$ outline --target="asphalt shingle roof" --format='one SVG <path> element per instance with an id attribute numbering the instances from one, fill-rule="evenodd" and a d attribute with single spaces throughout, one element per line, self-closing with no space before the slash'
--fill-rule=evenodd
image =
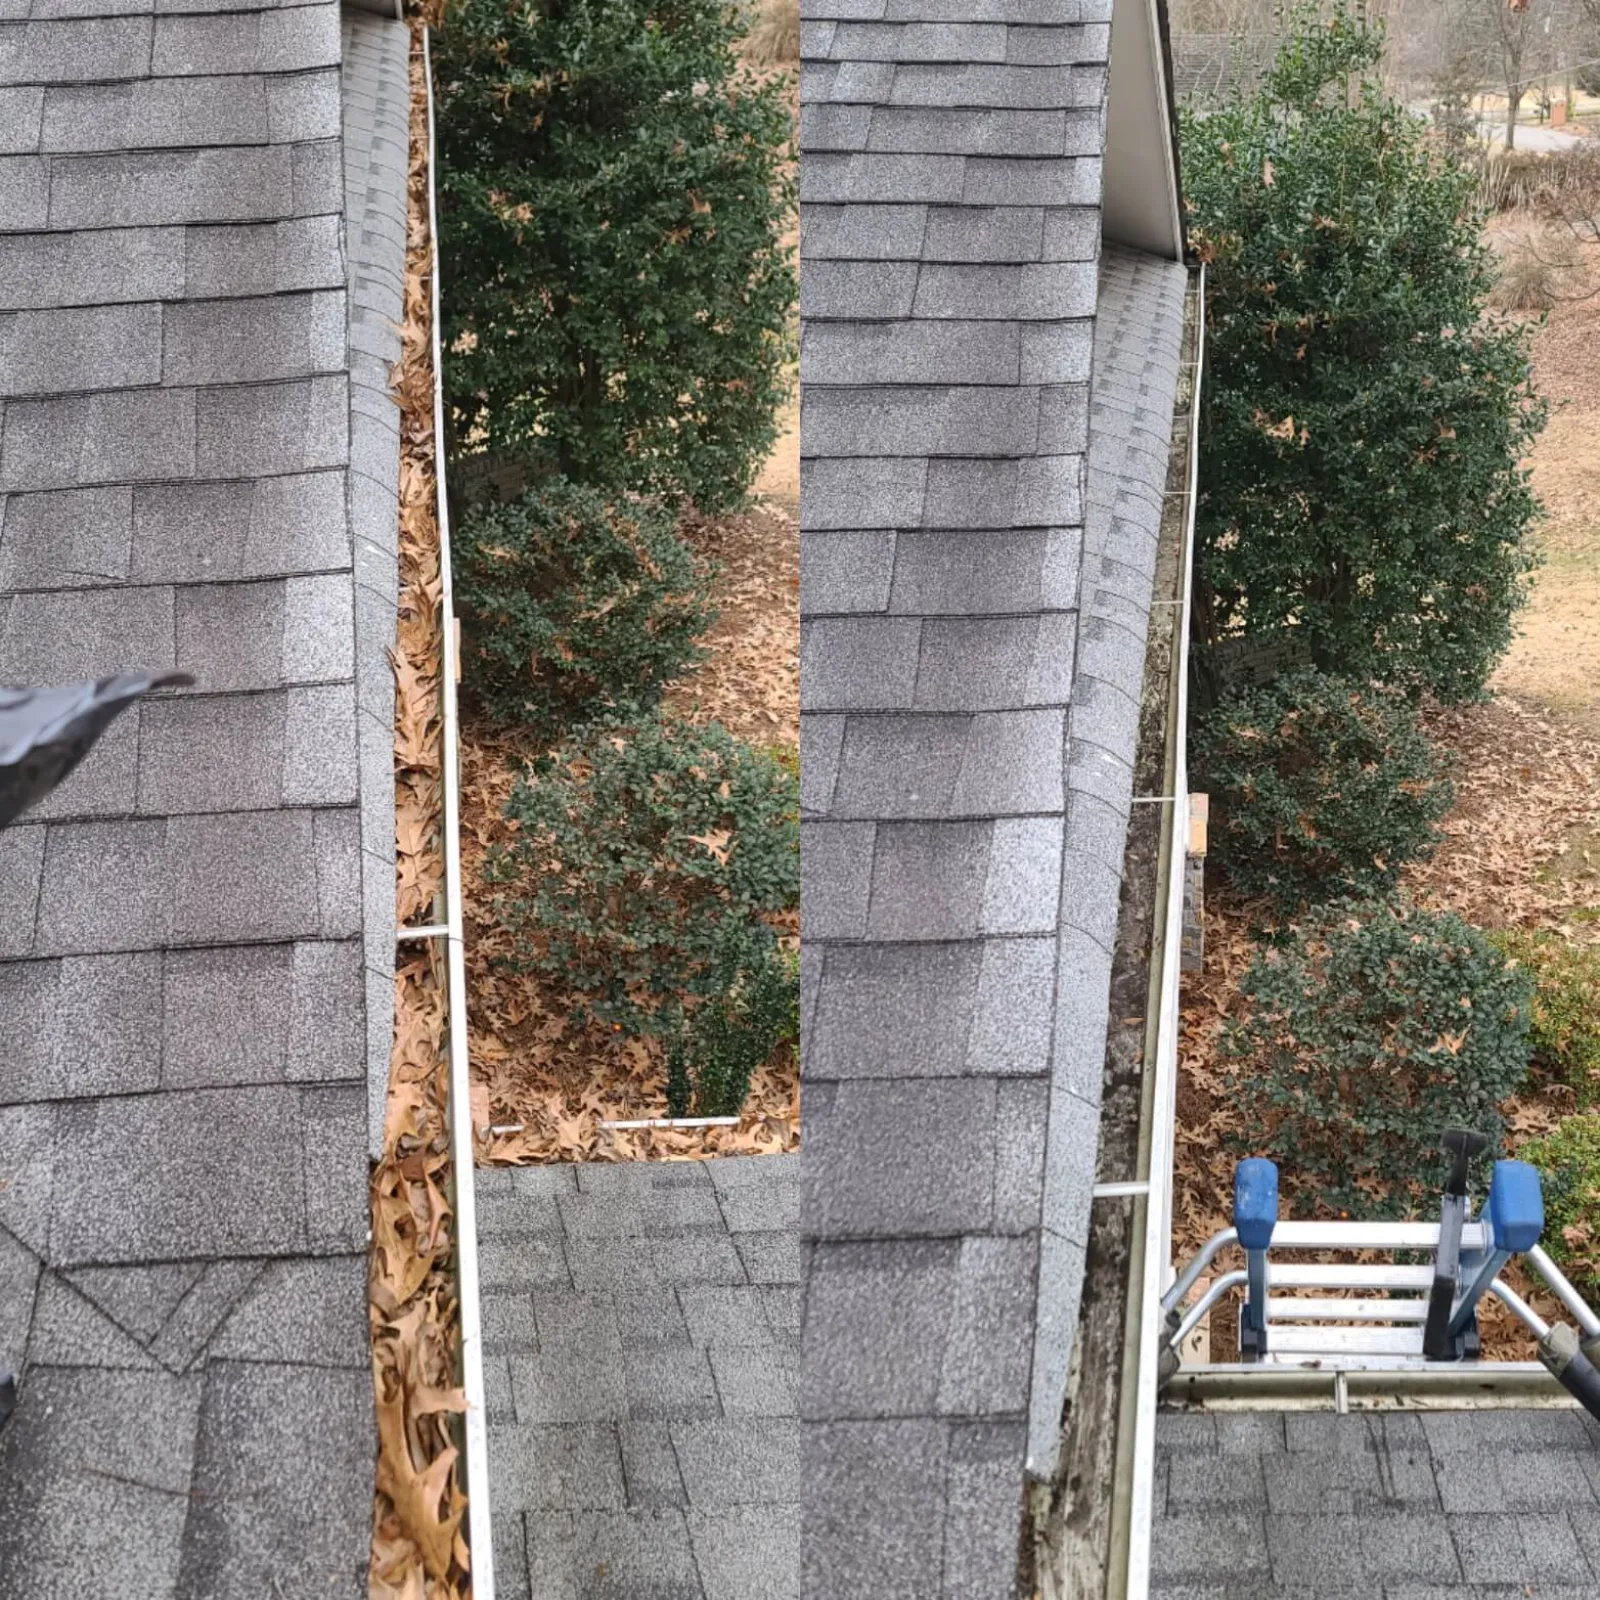
<path id="1" fill-rule="evenodd" d="M 113 1597 L 356 1596 L 365 1592 L 374 1441 L 365 1311 L 369 1086 L 379 1105 L 388 1056 L 393 956 L 392 767 L 358 741 L 358 702 L 388 716 L 398 448 L 378 325 L 399 312 L 405 224 L 406 30 L 370 17 L 341 24 L 337 4 L 187 11 L 0 22 L 0 679 L 52 683 L 131 666 L 190 670 L 198 686 L 131 710 L 43 808 L 0 837 L 0 989 L 15 1041 L 0 1083 L 0 1355 L 23 1370 L 20 1408 L 0 1440 L 0 1569 L 7 1592 Z"/>
<path id="2" fill-rule="evenodd" d="M 1252 1412 L 1166 1413 L 1158 1421 L 1152 1600 L 1314 1600 L 1355 1593 L 1374 1600 L 1505 1600 L 1534 1594 L 1541 1600 L 1574 1600 L 1600 1592 L 1600 1426 L 1574 1408 L 1353 1414 Z"/>
<path id="3" fill-rule="evenodd" d="M 789 1155 L 682 1162 L 489 1169 L 476 1174 L 496 1592 L 506 1600 L 800 1600 L 799 1489 L 795 1412 L 800 1286 L 797 1159 Z"/>
<path id="4" fill-rule="evenodd" d="M 804 1237 L 811 1248 L 802 1400 L 807 1458 L 806 1591 L 838 1596 L 1011 1594 L 1015 1583 L 1024 1465 L 1048 1474 L 1065 1391 L 1094 1162 L 1109 975 L 1150 591 L 1182 332 L 1183 268 L 1115 252 L 1097 266 L 1109 6 L 980 0 L 808 0 L 802 23 L 802 572 Z"/>

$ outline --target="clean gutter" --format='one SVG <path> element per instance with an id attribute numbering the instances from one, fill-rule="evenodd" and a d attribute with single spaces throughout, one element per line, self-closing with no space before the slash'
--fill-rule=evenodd
<path id="1" fill-rule="evenodd" d="M 1181 958 L 1188 801 L 1187 743 L 1188 681 L 1201 392 L 1205 345 L 1205 268 L 1200 266 L 1196 284 L 1184 534 L 1177 614 L 1178 641 L 1173 660 L 1173 713 L 1169 728 L 1170 759 L 1163 873 L 1164 903 L 1160 951 L 1154 1065 L 1146 1125 L 1148 1152 L 1142 1177 L 1148 1182 L 1138 1280 L 1132 1287 L 1130 1325 L 1138 1327 L 1132 1448 L 1117 1465 L 1129 1473 L 1125 1581 L 1117 1584 L 1120 1550 L 1111 1551 L 1110 1600 L 1146 1600 L 1149 1595 L 1159 1360 L 1164 1321 L 1160 1300 L 1171 1278 L 1171 1224 L 1180 1020 Z"/>
<path id="2" fill-rule="evenodd" d="M 448 1109 L 455 1194 L 456 1260 L 461 1327 L 460 1360 L 466 1402 L 464 1468 L 473 1600 L 493 1600 L 494 1586 L 478 1260 L 464 953 L 464 924 L 459 833 L 460 805 L 458 703 L 458 643 L 454 610 L 449 514 L 446 487 L 440 303 L 440 255 L 437 224 L 435 119 L 429 30 L 423 29 L 423 59 L 428 121 L 428 225 L 432 255 L 431 302 L 436 506 L 441 578 L 443 815 L 446 915 L 442 931 L 446 947 L 450 1089 Z"/>

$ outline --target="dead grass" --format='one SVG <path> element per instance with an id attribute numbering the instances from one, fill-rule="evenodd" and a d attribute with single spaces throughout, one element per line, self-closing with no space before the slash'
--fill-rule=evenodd
<path id="1" fill-rule="evenodd" d="M 743 53 L 752 65 L 759 67 L 798 67 L 800 51 L 800 0 L 758 0 L 752 7 L 754 14 L 743 43 Z"/>

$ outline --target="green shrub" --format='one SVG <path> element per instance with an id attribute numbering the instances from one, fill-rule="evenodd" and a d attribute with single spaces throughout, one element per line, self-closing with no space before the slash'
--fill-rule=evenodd
<path id="1" fill-rule="evenodd" d="M 517 784 L 505 809 L 516 835 L 492 860 L 492 877 L 508 886 L 496 901 L 496 915 L 514 936 L 516 966 L 549 976 L 599 1019 L 639 1033 L 667 1036 L 677 1031 L 686 1003 L 717 997 L 746 981 L 770 960 L 778 939 L 768 919 L 799 904 L 798 784 L 792 775 L 721 728 L 650 719 L 633 726 L 596 726 L 544 755 Z"/>
<path id="2" fill-rule="evenodd" d="M 1573 945 L 1553 933 L 1506 930 L 1487 935 L 1498 950 L 1527 969 L 1535 985 L 1530 1026 L 1534 1063 L 1574 1090 L 1581 1110 L 1600 1103 L 1600 947 Z"/>
<path id="3" fill-rule="evenodd" d="M 1441 776 L 1433 751 L 1417 725 L 1415 705 L 1399 692 L 1301 668 L 1262 687 L 1240 689 L 1202 717 L 1197 726 L 1193 759 L 1201 786 L 1209 789 L 1213 803 L 1211 850 L 1240 892 L 1267 895 L 1285 912 L 1336 898 L 1378 896 L 1393 886 L 1404 863 L 1429 854 L 1437 835 L 1435 825 L 1453 802 L 1453 787 Z"/>
<path id="4" fill-rule="evenodd" d="M 760 82 L 733 53 L 740 20 L 725 0 L 564 0 L 561 5 L 452 0 L 432 43 L 438 105 L 440 237 L 444 281 L 444 375 L 452 449 L 534 457 L 535 476 L 554 470 L 577 481 L 685 496 L 712 510 L 743 494 L 776 435 L 775 412 L 785 392 L 795 275 L 783 237 L 794 196 L 783 166 L 792 135 L 780 81 Z"/>
<path id="5" fill-rule="evenodd" d="M 1259 952 L 1240 987 L 1246 1009 L 1224 1037 L 1228 1089 L 1244 1115 L 1239 1144 L 1279 1160 L 1288 1176 L 1335 1207 L 1357 1214 L 1404 1214 L 1425 1200 L 1441 1169 L 1440 1137 L 1449 1126 L 1467 1126 L 1500 1137 L 1499 1105 L 1527 1076 L 1532 985 L 1525 971 L 1507 962 L 1479 932 L 1455 916 L 1380 902 L 1325 908 L 1298 925 L 1285 945 Z"/>
<path id="6" fill-rule="evenodd" d="M 709 601 L 709 580 L 675 532 L 672 515 L 654 503 L 607 495 L 557 479 L 526 491 L 511 502 L 478 504 L 465 516 L 456 539 L 456 593 L 465 617 L 464 672 L 467 689 L 492 718 L 547 734 L 613 710 L 652 705 L 666 682 L 702 657 L 695 641 L 715 620 Z"/>
<path id="7" fill-rule="evenodd" d="M 1438 156 L 1423 122 L 1383 91 L 1374 74 L 1384 43 L 1354 4 L 1342 0 L 1320 16 L 1316 5 L 1295 9 L 1275 62 L 1257 91 L 1182 121 L 1182 154 L 1191 241 L 1207 266 L 1207 337 L 1197 522 L 1196 640 L 1203 695 L 1217 693 L 1229 647 L 1293 635 L 1320 668 L 1432 691 L 1447 702 L 1475 697 L 1506 647 L 1533 560 L 1528 536 L 1538 508 L 1522 464 L 1546 414 L 1531 382 L 1526 330 L 1483 318 L 1482 305 L 1495 280 L 1493 255 L 1481 236 L 1473 173 Z"/>
<path id="8" fill-rule="evenodd" d="M 752 1076 L 781 1046 L 797 1044 L 799 1026 L 799 970 L 797 958 L 784 951 L 774 951 L 751 971 L 730 973 L 728 987 L 699 1004 L 670 1039 L 667 1046 L 669 1115 L 677 1116 L 737 1116 L 747 1096 Z"/>
<path id="9" fill-rule="evenodd" d="M 1589 1299 L 1600 1292 L 1600 1112 L 1567 1118 L 1550 1134 L 1524 1145 L 1517 1154 L 1538 1167 L 1544 1179 L 1545 1225 L 1542 1246 Z"/>

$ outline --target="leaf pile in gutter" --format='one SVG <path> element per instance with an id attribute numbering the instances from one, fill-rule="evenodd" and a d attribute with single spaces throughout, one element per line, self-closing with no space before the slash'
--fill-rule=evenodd
<path id="1" fill-rule="evenodd" d="M 396 1016 L 382 1155 L 373 1177 L 369 1308 L 379 1441 L 369 1593 L 371 1600 L 463 1600 L 471 1591 L 453 1418 L 466 1407 L 459 1385 L 459 1313 L 452 1264 L 454 1241 L 448 1114 L 449 1081 L 444 954 L 431 944 L 408 946 L 396 980 Z M 408 235 L 402 358 L 393 383 L 401 410 L 400 595 L 394 664 L 396 680 L 395 758 L 398 920 L 401 924 L 439 921 L 443 890 L 440 564 L 435 499 L 431 326 L 431 243 L 428 237 L 426 105 L 419 33 L 413 26 Z"/>

